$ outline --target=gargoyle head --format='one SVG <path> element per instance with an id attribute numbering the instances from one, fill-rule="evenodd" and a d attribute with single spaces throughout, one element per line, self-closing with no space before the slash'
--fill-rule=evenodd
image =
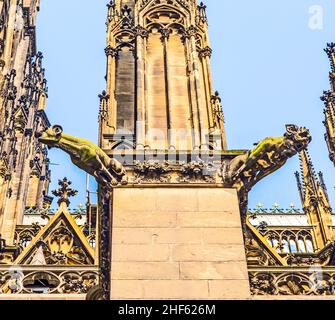
<path id="1" fill-rule="evenodd" d="M 36 136 L 40 142 L 46 145 L 51 148 L 57 146 L 62 136 L 63 130 L 62 126 L 56 125 L 52 127 L 41 133 L 37 133 Z"/>
<path id="2" fill-rule="evenodd" d="M 297 153 L 300 152 L 305 149 L 312 140 L 312 137 L 309 130 L 307 128 L 294 125 L 286 125 L 286 131 L 287 131 L 284 136 L 287 140 L 289 140 L 292 147 Z"/>

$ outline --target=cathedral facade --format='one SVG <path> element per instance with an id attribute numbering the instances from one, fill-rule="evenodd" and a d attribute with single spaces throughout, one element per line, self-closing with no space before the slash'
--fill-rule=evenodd
<path id="1" fill-rule="evenodd" d="M 0 299 L 256 299 L 276 296 L 280 298 L 333 297 L 335 293 L 335 221 L 322 173 L 316 173 L 307 147 L 311 139 L 308 129 L 287 124 L 283 137 L 265 139 L 252 150 L 230 150 L 227 145 L 223 109 L 219 93 L 214 90 L 211 75 L 211 54 L 205 5 L 195 0 L 112 0 L 107 4 L 106 89 L 100 94 L 98 147 L 88 141 L 65 134 L 61 126 L 50 126 L 45 110 L 48 92 L 42 64 L 42 54 L 36 50 L 36 18 L 40 1 L 6 0 L 0 3 L 0 86 L 1 133 L 0 195 Z M 301 167 L 296 174 L 297 187 L 301 197 L 302 209 L 265 208 L 260 204 L 256 210 L 248 210 L 248 193 L 255 184 L 284 165 L 289 157 L 299 154 Z M 49 208 L 53 199 L 49 194 L 50 173 L 47 146 L 59 148 L 69 154 L 74 164 L 96 178 L 99 184 L 99 203 L 74 210 L 69 210 L 71 198 L 77 194 L 67 177 L 59 181 L 59 189 L 51 192 L 58 200 L 58 209 L 54 211 Z M 335 44 L 328 44 L 325 50 L 331 62 L 331 90 L 324 93 L 326 138 L 331 160 L 335 163 L 334 94 Z"/>
<path id="2" fill-rule="evenodd" d="M 8 245 L 13 245 L 16 224 L 22 224 L 24 213 L 27 208 L 41 208 L 49 205 L 48 190 L 50 179 L 50 173 L 46 147 L 41 145 L 35 138 L 35 132 L 50 126 L 45 110 L 47 95 L 47 84 L 42 63 L 43 57 L 42 53 L 36 50 L 36 27 L 35 22 L 37 13 L 39 9 L 39 1 L 2 1 L 1 6 L 1 70 L 0 74 L 1 96 L 0 100 L 1 110 L 1 176 L 0 233 Z"/>

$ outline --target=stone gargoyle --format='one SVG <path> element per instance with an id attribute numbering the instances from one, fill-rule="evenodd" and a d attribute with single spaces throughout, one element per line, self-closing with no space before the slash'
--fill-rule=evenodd
<path id="1" fill-rule="evenodd" d="M 230 162 L 224 173 L 225 179 L 227 183 L 231 183 L 240 188 L 244 188 L 245 191 L 250 191 L 253 186 L 262 179 L 284 166 L 288 159 L 305 149 L 312 140 L 309 130 L 303 127 L 299 127 L 295 125 L 286 125 L 286 133 L 281 137 L 269 137 L 258 143 L 254 149 L 245 154 L 239 156 Z"/>
<path id="2" fill-rule="evenodd" d="M 71 136 L 63 133 L 63 127 L 56 125 L 43 132 L 35 134 L 40 142 L 46 145 L 50 148 L 57 148 L 61 149 L 70 155 L 72 162 L 78 167 L 94 177 L 100 185 L 107 187 L 118 185 L 120 183 L 127 183 L 125 178 L 126 172 L 121 163 L 114 159 L 112 159 L 100 148 L 88 140 Z"/>

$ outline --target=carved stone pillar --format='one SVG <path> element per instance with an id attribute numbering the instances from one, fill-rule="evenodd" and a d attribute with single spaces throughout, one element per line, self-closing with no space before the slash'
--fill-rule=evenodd
<path id="1" fill-rule="evenodd" d="M 107 60 L 108 70 L 111 70 L 110 71 L 107 75 L 107 81 L 108 91 L 106 92 L 114 93 L 115 91 L 115 80 L 116 64 L 116 60 L 118 56 L 118 51 L 110 46 L 108 46 L 105 51 L 107 56 Z M 114 134 L 117 126 L 116 122 L 117 120 L 117 112 L 116 107 L 117 109 L 115 98 L 112 94 L 108 100 L 108 108 L 109 114 L 108 112 L 109 117 L 107 120 L 104 132 L 106 134 Z"/>

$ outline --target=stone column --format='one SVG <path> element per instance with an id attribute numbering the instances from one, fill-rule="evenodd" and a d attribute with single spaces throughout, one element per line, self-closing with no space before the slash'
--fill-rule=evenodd
<path id="1" fill-rule="evenodd" d="M 211 107 L 211 97 L 213 93 L 210 75 L 210 65 L 209 61 L 212 50 L 208 47 L 207 47 L 200 52 L 200 56 L 202 67 L 203 73 L 203 77 L 204 85 L 206 93 L 206 100 L 208 117 L 209 125 L 209 129 L 213 131 L 214 127 L 213 111 Z"/>
<path id="2" fill-rule="evenodd" d="M 110 134 L 115 133 L 117 126 L 117 113 L 115 97 L 115 82 L 116 76 L 115 78 L 116 68 L 116 61 L 118 54 L 117 50 L 109 46 L 105 50 L 107 57 L 108 61 L 107 71 L 108 69 L 107 76 L 107 94 L 109 95 L 108 104 L 108 118 L 106 121 L 106 126 L 103 134 Z"/>
<path id="3" fill-rule="evenodd" d="M 137 148 L 143 149 L 146 144 L 146 105 L 145 82 L 145 55 L 146 41 L 148 34 L 146 30 L 138 27 L 138 32 L 136 42 L 136 57 L 135 55 L 136 63 L 136 79 L 137 83 L 136 88 L 136 98 L 137 116 L 135 125 L 136 127 L 136 142 Z"/>

